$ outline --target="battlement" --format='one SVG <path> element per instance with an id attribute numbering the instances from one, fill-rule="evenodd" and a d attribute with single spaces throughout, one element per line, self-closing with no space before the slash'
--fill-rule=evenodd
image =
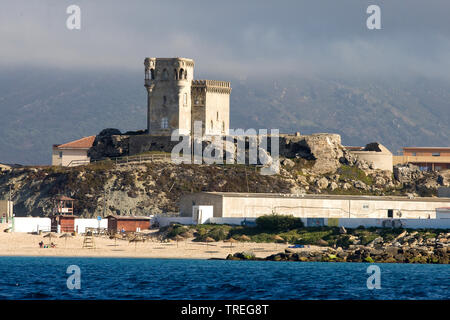
<path id="1" fill-rule="evenodd" d="M 211 92 L 229 94 L 231 93 L 231 85 L 229 81 L 206 80 L 205 80 L 192 80 L 192 89 L 195 90 L 203 89 L 207 92 Z"/>

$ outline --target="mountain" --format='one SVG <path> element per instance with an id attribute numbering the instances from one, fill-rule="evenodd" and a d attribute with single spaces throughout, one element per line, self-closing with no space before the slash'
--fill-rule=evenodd
<path id="1" fill-rule="evenodd" d="M 283 133 L 299 131 L 303 134 L 326 132 L 341 134 L 343 143 L 347 145 L 364 145 L 375 140 L 388 147 L 394 153 L 403 146 L 449 146 L 450 131 L 450 82 L 441 80 L 424 78 L 396 79 L 371 79 L 294 76 L 276 77 L 256 77 L 243 80 L 231 79 L 233 89 L 231 95 L 231 128 L 278 128 Z M 0 78 L 0 163 L 47 164 L 51 163 L 51 146 L 95 134 L 108 127 L 114 127 L 124 131 L 142 129 L 146 127 L 146 94 L 143 84 L 143 73 L 130 71 L 75 71 L 52 69 L 21 68 L 1 71 Z M 216 74 L 200 78 L 223 79 Z"/>

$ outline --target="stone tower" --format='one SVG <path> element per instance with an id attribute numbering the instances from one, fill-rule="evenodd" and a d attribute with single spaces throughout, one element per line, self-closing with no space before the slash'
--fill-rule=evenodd
<path id="1" fill-rule="evenodd" d="M 147 101 L 148 110 L 147 117 L 147 129 L 149 134 L 156 135 L 170 135 L 174 129 L 180 129 L 180 133 L 188 135 L 191 131 L 191 83 L 193 79 L 194 63 L 193 59 L 177 58 L 146 58 L 144 62 L 145 68 L 145 85 L 148 94 Z"/>
<path id="2" fill-rule="evenodd" d="M 194 121 L 201 121 L 203 125 L 203 134 L 219 134 L 226 135 L 229 131 L 229 112 L 231 87 L 229 81 L 203 80 L 194 80 L 194 60 L 184 58 L 146 58 L 144 62 L 145 68 L 145 85 L 148 94 L 147 103 L 148 107 L 147 120 L 147 127 L 149 135 L 171 135 L 174 129 L 179 129 L 181 134 L 189 135 L 193 133 Z"/>

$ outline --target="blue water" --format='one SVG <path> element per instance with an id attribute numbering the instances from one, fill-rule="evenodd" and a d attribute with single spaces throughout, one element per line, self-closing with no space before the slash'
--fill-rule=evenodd
<path id="1" fill-rule="evenodd" d="M 359 263 L 345 263 L 229 261 L 161 259 L 75 258 L 0 257 L 0 299 L 283 299 L 450 299 L 450 265 L 389 264 L 377 264 L 381 269 L 381 289 L 368 290 L 366 283 L 368 275 L 366 271 L 369 264 Z M 69 276 L 66 272 L 68 265 L 78 265 L 81 271 L 81 289 L 68 290 L 66 282 Z"/>

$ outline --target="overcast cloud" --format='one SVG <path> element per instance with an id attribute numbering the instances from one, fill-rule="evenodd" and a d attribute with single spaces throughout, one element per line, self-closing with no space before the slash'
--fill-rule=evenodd
<path id="1" fill-rule="evenodd" d="M 145 56 L 165 57 L 180 56 L 196 59 L 196 73 L 219 74 L 244 78 L 251 75 L 320 74 L 402 76 L 408 77 L 412 74 L 449 78 L 450 62 L 450 0 L 371 0 L 326 0 L 293 1 L 235 0 L 219 1 L 212 0 L 118 1 L 56 1 L 2 1 L 0 7 L 0 67 L 30 66 L 87 69 L 142 69 Z M 371 3 L 381 6 L 382 30 L 367 30 L 366 25 L 366 9 Z M 67 30 L 66 25 L 66 7 L 74 3 L 81 7 L 81 30 Z"/>

